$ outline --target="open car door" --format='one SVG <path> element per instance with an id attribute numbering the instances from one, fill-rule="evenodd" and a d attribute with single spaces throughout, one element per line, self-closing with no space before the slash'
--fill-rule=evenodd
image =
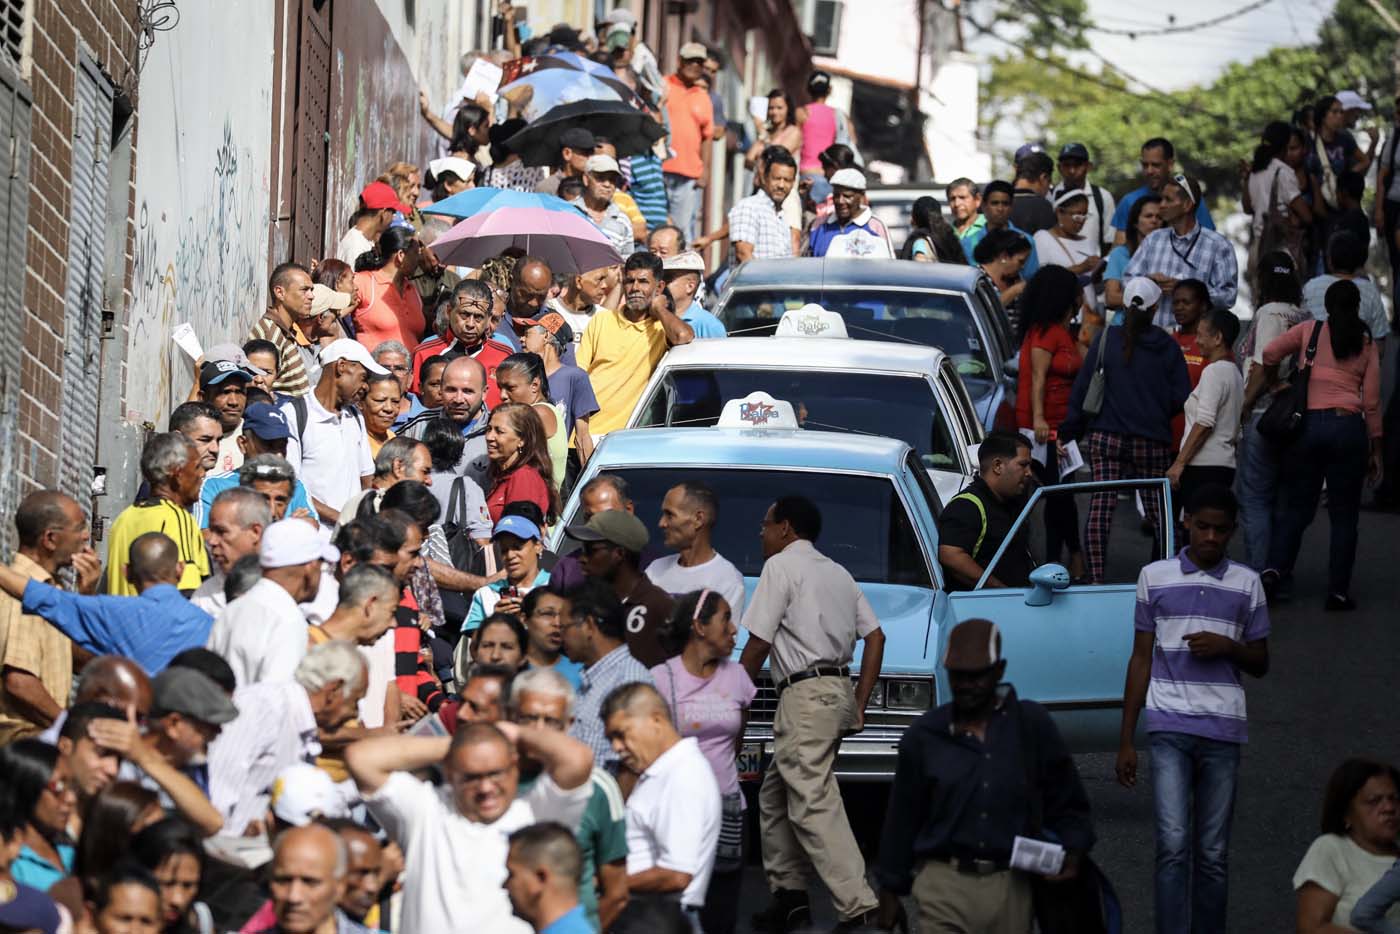
<path id="1" fill-rule="evenodd" d="M 1149 479 L 1074 483 L 1036 489 L 975 590 L 947 593 L 938 656 L 941 661 L 947 633 L 956 622 L 978 617 L 993 620 L 1002 631 L 1004 656 L 1008 661 L 1006 677 L 1021 696 L 1044 704 L 1053 714 L 1072 751 L 1110 751 L 1117 748 L 1125 675 L 1133 643 L 1137 577 L 1144 564 L 1173 553 L 1172 499 L 1167 479 Z M 1033 571 L 1030 588 L 986 588 L 1010 542 L 1027 522 L 1031 525 L 1032 554 L 1044 558 L 1044 507 L 1051 497 L 1074 497 L 1078 509 L 1081 542 L 1090 499 L 1095 495 L 1110 497 L 1115 505 L 1102 583 L 1074 582 L 1060 563 L 1043 563 Z M 1162 518 L 1153 525 L 1147 519 L 1148 515 Z"/>

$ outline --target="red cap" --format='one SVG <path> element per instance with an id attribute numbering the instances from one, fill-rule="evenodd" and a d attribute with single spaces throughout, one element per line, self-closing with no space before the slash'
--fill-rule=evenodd
<path id="1" fill-rule="evenodd" d="M 391 208 L 406 216 L 412 213 L 411 209 L 400 201 L 394 189 L 386 183 L 377 181 L 371 183 L 364 188 L 360 194 L 360 199 L 367 209 L 378 210 Z"/>

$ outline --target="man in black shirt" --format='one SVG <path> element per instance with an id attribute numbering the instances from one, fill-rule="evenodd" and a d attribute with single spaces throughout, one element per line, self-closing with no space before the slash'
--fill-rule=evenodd
<path id="1" fill-rule="evenodd" d="M 944 661 L 954 701 L 923 714 L 902 737 L 876 874 L 881 890 L 880 926 L 889 929 L 899 914 L 898 895 L 914 894 L 920 931 L 968 930 L 1030 933 L 1032 906 L 1029 875 L 1009 866 L 1016 837 L 1057 841 L 1066 852 L 1058 872 L 1045 874 L 1050 882 L 1074 878 L 1094 840 L 1089 802 L 1073 760 L 1048 712 L 1037 703 L 1019 700 L 1013 687 L 1001 682 L 1006 669 L 998 627 L 987 619 L 970 619 L 950 632 Z"/>
<path id="2" fill-rule="evenodd" d="M 1049 156 L 1041 150 L 1029 153 L 1017 161 L 1015 179 L 1013 185 L 1013 203 L 1011 223 L 1030 235 L 1055 226 L 1056 218 L 1054 209 L 1047 197 L 1050 188 L 1054 165 Z"/>
<path id="3" fill-rule="evenodd" d="M 1024 505 L 1026 488 L 1031 476 L 1030 441 L 1018 434 L 997 432 L 988 436 L 979 447 L 979 474 L 965 490 L 950 500 L 939 519 L 939 560 L 945 572 L 945 587 L 949 590 L 973 590 L 1006 538 Z M 1024 522 L 986 583 L 987 587 L 1027 587 L 1033 563 L 1028 545 L 1029 524 Z"/>

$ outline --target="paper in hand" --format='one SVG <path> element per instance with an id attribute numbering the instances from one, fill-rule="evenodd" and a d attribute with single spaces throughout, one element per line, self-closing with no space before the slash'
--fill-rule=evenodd
<path id="1" fill-rule="evenodd" d="M 461 97 L 474 102 L 479 93 L 486 93 L 494 105 L 497 98 L 497 92 L 503 76 L 503 68 L 483 58 L 478 58 L 473 64 L 466 77 L 461 89 Z"/>
<path id="2" fill-rule="evenodd" d="M 761 122 L 766 121 L 768 108 L 768 98 L 761 96 L 754 96 L 749 99 L 749 112 L 754 119 Z"/>
<path id="3" fill-rule="evenodd" d="M 191 323 L 185 322 L 175 326 L 171 333 L 172 341 L 193 360 L 197 360 L 202 357 L 204 353 L 200 342 Z"/>
<path id="4" fill-rule="evenodd" d="M 1063 867 L 1065 856 L 1064 848 L 1054 843 L 1017 836 L 1013 839 L 1013 848 L 1010 859 L 1011 868 L 1043 876 L 1052 876 L 1058 874 Z"/>
<path id="5" fill-rule="evenodd" d="M 1083 467 L 1085 462 L 1076 440 L 1065 443 L 1059 464 L 1059 474 L 1061 480 Z"/>

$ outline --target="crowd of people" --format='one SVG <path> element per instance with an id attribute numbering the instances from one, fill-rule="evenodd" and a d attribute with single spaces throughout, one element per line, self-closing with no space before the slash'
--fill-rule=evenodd
<path id="1" fill-rule="evenodd" d="M 1013 180 L 948 185 L 949 223 L 935 198 L 914 203 L 910 238 L 897 253 L 866 201 L 867 180 L 847 115 L 828 104 L 831 76 L 814 72 L 802 104 L 777 89 L 741 141 L 754 183 L 713 232 L 696 229 L 714 145 L 734 130 L 714 89 L 723 57 L 692 41 L 666 77 L 621 8 L 590 38 L 564 26 L 526 44 L 508 27 L 505 60 L 571 51 L 611 70 L 667 131 L 655 152 L 619 156 L 614 142 L 577 126 L 560 134 L 553 165 L 532 165 L 508 143 L 524 127 L 520 97 L 457 99 L 443 114 L 421 108 L 444 145 L 426 167 L 398 161 L 364 187 L 332 255 L 272 269 L 266 308 L 240 343 L 212 346 L 197 363 L 189 397 L 142 449 L 140 495 L 107 529 L 104 566 L 80 504 L 58 492 L 31 492 L 13 515 L 19 546 L 0 583 L 0 928 L 49 932 L 672 931 L 735 931 L 746 853 L 759 849 L 772 899 L 753 923 L 775 933 L 810 927 L 809 879 L 830 891 L 841 930 L 898 926 L 911 893 L 922 929 L 1028 932 L 1041 900 L 1012 854 L 1017 837 L 1052 835 L 1065 857 L 1037 880 L 1067 899 L 1094 878 L 1089 801 L 1053 719 L 1007 684 L 997 623 L 971 619 L 952 629 L 943 658 L 954 700 L 923 715 L 905 735 L 877 861 L 867 871 L 834 777 L 840 738 L 860 730 L 881 668 L 885 634 L 853 576 L 819 550 L 821 509 L 800 494 L 774 501 L 758 530 L 765 562 L 754 592 L 712 542 L 721 503 L 701 482 L 668 490 L 655 529 L 637 516 L 625 481 L 604 472 L 582 485 L 562 555 L 545 544 L 599 439 L 624 425 L 667 348 L 726 335 L 704 303 L 717 285 L 702 253 L 723 239 L 733 260 L 836 256 L 973 264 L 987 271 L 1023 338 L 1015 431 L 987 437 L 976 479 L 943 510 L 939 556 L 949 588 L 1024 586 L 1039 560 L 1022 536 L 990 570 L 1032 481 L 1054 487 L 1073 440 L 1097 480 L 1167 478 L 1185 509 L 1170 517 L 1145 497 L 1145 521 L 1177 524 L 1183 549 L 1143 568 L 1126 687 L 1118 778 L 1135 785 L 1138 715 L 1150 733 L 1158 836 L 1158 931 L 1223 930 L 1230 805 L 1245 725 L 1242 675 L 1268 672 L 1268 601 L 1289 599 L 1300 541 L 1325 485 L 1332 524 L 1327 609 L 1348 610 L 1363 482 L 1381 478 L 1380 349 L 1389 321 L 1365 262 L 1370 233 L 1355 180 L 1371 160 L 1344 128 L 1360 99 L 1326 97 L 1292 124 L 1269 125 L 1245 177 L 1256 242 L 1246 271 L 1258 308 L 1242 338 L 1235 254 L 1166 138 L 1142 145 L 1143 186 L 1118 197 L 1090 181 L 1091 153 L 1068 142 L 1055 165 L 1040 146 L 1022 147 Z M 1397 770 L 1359 759 L 1342 765 L 1326 792 L 1321 834 L 1297 870 L 1300 931 L 1383 918 L 1396 897 Z M 596 224 L 622 262 L 579 272 L 512 248 L 472 269 L 442 264 L 432 245 L 449 228 L 426 208 L 478 185 L 559 196 Z M 1045 510 L 1046 560 L 1066 559 L 1073 580 L 1102 583 L 1117 494 L 1095 494 L 1082 527 L 1072 496 Z M 757 795 L 759 839 L 750 841 L 738 762 L 746 721 L 761 688 L 774 695 L 774 752 Z M 1391 151 L 1373 222 L 1390 237 L 1400 212 Z M 1245 526 L 1245 561 L 1225 557 L 1238 520 Z"/>

